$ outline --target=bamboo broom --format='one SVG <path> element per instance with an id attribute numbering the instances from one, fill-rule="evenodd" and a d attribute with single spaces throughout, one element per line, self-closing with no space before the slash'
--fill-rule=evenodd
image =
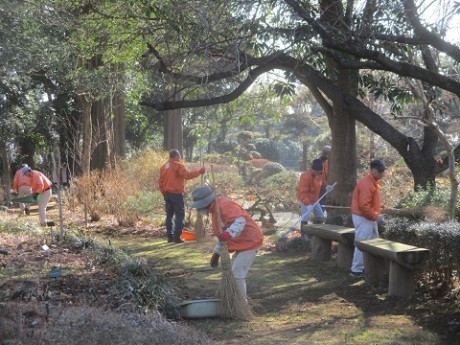
<path id="1" fill-rule="evenodd" d="M 220 284 L 217 293 L 217 295 L 220 300 L 220 315 L 222 318 L 233 319 L 248 321 L 255 317 L 249 305 L 240 292 L 236 283 L 231 267 L 230 255 L 226 243 L 222 242 L 222 246 L 220 256 L 221 259 L 222 273 Z M 218 222 L 217 226 L 220 236 L 222 233 L 222 219 L 218 199 L 219 195 L 213 185 L 210 185 L 211 189 L 213 190 L 216 213 Z M 213 168 L 211 164 L 211 173 L 214 182 Z"/>

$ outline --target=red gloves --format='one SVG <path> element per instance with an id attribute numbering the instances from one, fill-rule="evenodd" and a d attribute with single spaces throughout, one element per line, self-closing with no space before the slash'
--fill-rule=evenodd
<path id="1" fill-rule="evenodd" d="M 207 171 L 206 170 L 205 166 L 202 166 L 199 170 L 200 174 L 203 174 Z"/>
<path id="2" fill-rule="evenodd" d="M 216 268 L 217 268 L 219 260 L 220 255 L 216 253 L 214 253 L 211 258 L 210 263 L 211 267 Z"/>
<path id="3" fill-rule="evenodd" d="M 228 241 L 231 237 L 229 233 L 227 231 L 223 231 L 221 235 L 219 236 L 219 240 L 224 242 Z"/>

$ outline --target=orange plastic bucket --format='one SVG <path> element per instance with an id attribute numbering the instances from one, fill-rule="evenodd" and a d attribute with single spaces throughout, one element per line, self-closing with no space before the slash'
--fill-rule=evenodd
<path id="1" fill-rule="evenodd" d="M 180 238 L 185 241 L 189 241 L 196 240 L 195 234 L 196 233 L 184 230 L 183 230 L 181 235 Z"/>

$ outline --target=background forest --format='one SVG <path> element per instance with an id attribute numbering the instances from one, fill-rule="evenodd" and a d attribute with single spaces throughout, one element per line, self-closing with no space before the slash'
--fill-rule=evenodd
<path id="1" fill-rule="evenodd" d="M 205 154 L 225 155 L 233 162 L 263 157 L 293 169 L 304 169 L 326 144 L 332 145 L 331 180 L 340 182 L 331 199 L 332 204 L 347 205 L 356 180 L 357 168 L 365 168 L 370 158 L 383 158 L 389 166 L 398 161 L 409 169 L 415 186 L 435 185 L 435 175 L 451 166 L 452 192 L 457 194 L 453 162 L 458 155 L 458 62 L 460 51 L 455 44 L 458 4 L 453 1 L 431 2 L 410 0 L 345 2 L 325 0 L 317 2 L 281 1 L 140 1 L 1 1 L 1 112 L 0 131 L 3 185 L 7 199 L 12 172 L 23 162 L 57 177 L 58 170 L 70 177 L 84 175 L 95 169 L 114 169 L 118 161 L 146 148 L 161 149 L 180 148 L 189 161 L 202 159 Z M 250 140 L 237 135 L 247 131 Z"/>

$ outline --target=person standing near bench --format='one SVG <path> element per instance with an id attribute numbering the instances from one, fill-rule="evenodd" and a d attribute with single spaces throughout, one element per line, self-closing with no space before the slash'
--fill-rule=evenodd
<path id="1" fill-rule="evenodd" d="M 355 187 L 352 197 L 351 210 L 353 223 L 355 227 L 355 241 L 379 238 L 378 228 L 378 224 L 384 223 L 384 216 L 381 212 L 380 193 L 380 181 L 383 177 L 386 169 L 382 161 L 375 159 L 370 164 L 370 172 L 359 181 Z M 362 252 L 355 246 L 354 253 L 350 275 L 357 277 L 364 277 L 364 264 Z"/>
<path id="2" fill-rule="evenodd" d="M 22 168 L 28 168 L 28 164 L 22 164 L 21 169 L 17 170 L 13 179 L 13 190 L 17 193 L 19 198 L 23 197 L 28 196 L 32 194 L 30 177 L 27 176 L 22 173 Z M 20 214 L 23 215 L 23 214 L 30 215 L 29 204 L 23 203 L 19 203 L 20 209 Z"/>
<path id="3" fill-rule="evenodd" d="M 36 170 L 32 170 L 29 166 L 22 168 L 22 172 L 24 176 L 28 176 L 30 178 L 32 191 L 34 200 L 37 200 L 39 194 L 41 196 L 39 202 L 38 200 L 39 218 L 40 226 L 47 226 L 46 213 L 47 205 L 50 199 L 52 191 L 51 189 L 52 183 L 44 174 Z"/>
<path id="4" fill-rule="evenodd" d="M 169 153 L 169 160 L 160 168 L 159 187 L 160 191 L 164 196 L 166 216 L 166 226 L 168 242 L 179 243 L 185 242 L 180 238 L 184 226 L 185 210 L 183 195 L 185 191 L 185 181 L 191 179 L 198 177 L 200 174 L 204 174 L 206 170 L 204 166 L 199 169 L 192 171 L 188 171 L 184 164 L 180 162 L 181 156 L 180 152 L 173 148 Z M 174 230 L 173 227 L 173 216 L 174 218 Z"/>
<path id="5" fill-rule="evenodd" d="M 326 187 L 326 191 L 330 190 L 333 187 L 328 185 L 324 178 L 323 171 L 323 162 L 319 159 L 313 160 L 310 168 L 301 175 L 297 191 L 297 198 L 301 207 L 302 219 L 302 223 L 307 222 L 310 214 L 313 210 L 314 216 L 314 223 L 318 224 L 324 222 L 324 213 L 319 203 L 315 204 L 318 201 L 321 189 Z"/>

